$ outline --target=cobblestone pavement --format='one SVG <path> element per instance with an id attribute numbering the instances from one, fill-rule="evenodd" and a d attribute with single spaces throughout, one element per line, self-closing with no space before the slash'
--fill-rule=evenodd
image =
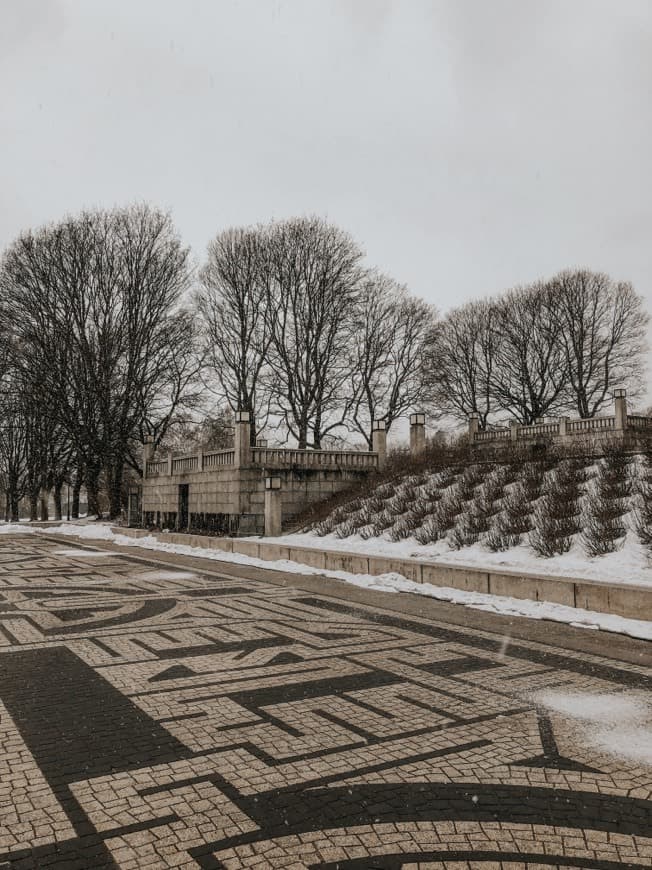
<path id="1" fill-rule="evenodd" d="M 282 867 L 404 870 L 446 868 L 652 868 L 652 766 L 625 760 L 597 746 L 583 720 L 556 713 L 533 696 L 542 691 L 613 696 L 617 702 L 650 700 L 651 672 L 644 668 L 521 640 L 509 642 L 493 633 L 412 617 L 268 583 L 156 568 L 135 559 L 25 536 L 0 538 L 0 868 Z"/>

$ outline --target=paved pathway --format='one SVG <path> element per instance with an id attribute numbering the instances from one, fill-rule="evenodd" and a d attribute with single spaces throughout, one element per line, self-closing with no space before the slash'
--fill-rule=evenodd
<path id="1" fill-rule="evenodd" d="M 1 538 L 0 550 L 0 868 L 290 867 L 295 868 L 412 868 L 599 868 L 652 868 L 652 766 L 635 758 L 646 733 L 651 754 L 650 669 L 527 640 L 508 641 L 490 631 L 388 611 L 291 586 L 152 566 L 128 556 L 89 551 L 30 536 Z M 554 711 L 579 696 L 594 722 Z M 614 732 L 608 720 L 614 708 L 627 714 Z"/>

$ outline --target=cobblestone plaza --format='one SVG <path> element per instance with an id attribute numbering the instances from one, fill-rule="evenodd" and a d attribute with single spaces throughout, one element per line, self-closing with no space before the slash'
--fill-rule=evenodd
<path id="1" fill-rule="evenodd" d="M 216 868 L 257 867 L 462 870 L 473 868 L 652 868 L 652 766 L 595 744 L 581 719 L 556 712 L 536 700 L 547 691 L 649 703 L 651 670 L 609 658 L 609 635 L 604 635 L 604 657 L 521 639 L 506 640 L 500 633 L 414 616 L 337 598 L 278 583 L 162 566 L 126 555 L 79 548 L 32 535 L 0 538 L 0 868 Z"/>

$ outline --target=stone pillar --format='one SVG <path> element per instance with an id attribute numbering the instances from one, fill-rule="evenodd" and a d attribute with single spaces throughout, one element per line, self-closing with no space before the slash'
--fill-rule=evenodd
<path id="1" fill-rule="evenodd" d="M 510 434 L 510 439 L 512 443 L 516 443 L 518 439 L 518 431 L 519 425 L 518 421 L 511 420 L 509 424 Z"/>
<path id="2" fill-rule="evenodd" d="M 384 420 L 374 420 L 372 426 L 372 451 L 378 454 L 378 470 L 382 471 L 386 463 L 386 424 Z"/>
<path id="3" fill-rule="evenodd" d="M 565 416 L 559 418 L 559 437 L 562 442 L 566 442 L 570 437 L 570 433 L 568 428 L 569 418 Z"/>
<path id="4" fill-rule="evenodd" d="M 172 475 L 173 465 L 173 456 L 172 452 L 169 452 L 167 458 L 167 475 L 170 476 Z"/>
<path id="5" fill-rule="evenodd" d="M 235 466 L 240 467 L 249 465 L 251 460 L 250 435 L 250 430 L 251 426 L 250 419 L 250 412 L 243 410 L 238 410 L 235 415 Z"/>
<path id="6" fill-rule="evenodd" d="M 615 425 L 615 429 L 621 431 L 627 429 L 627 411 L 626 390 L 621 388 L 619 389 L 615 389 L 613 393 L 614 403 Z"/>
<path id="7" fill-rule="evenodd" d="M 469 441 L 472 446 L 475 441 L 475 436 L 479 431 L 479 415 L 476 413 L 474 413 L 469 416 L 468 423 L 468 433 Z"/>
<path id="8" fill-rule="evenodd" d="M 154 441 L 153 437 L 148 435 L 145 438 L 142 451 L 142 465 L 143 467 L 142 478 L 145 479 L 147 475 L 147 463 L 153 458 L 154 452 Z"/>
<path id="9" fill-rule="evenodd" d="M 282 532 L 282 512 L 281 489 L 281 478 L 277 476 L 265 477 L 265 497 L 264 520 L 264 535 L 275 537 L 280 536 Z"/>
<path id="10" fill-rule="evenodd" d="M 415 457 L 422 453 L 425 448 L 425 414 L 421 413 L 414 413 L 410 415 L 410 451 L 412 456 Z"/>
<path id="11" fill-rule="evenodd" d="M 203 471 L 203 449 L 198 450 L 197 459 L 197 469 L 199 472 Z"/>

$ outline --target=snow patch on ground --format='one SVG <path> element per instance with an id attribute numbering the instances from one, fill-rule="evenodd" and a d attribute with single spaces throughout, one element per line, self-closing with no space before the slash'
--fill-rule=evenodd
<path id="1" fill-rule="evenodd" d="M 638 763 L 652 764 L 652 709 L 648 699 L 626 693 L 614 694 L 571 693 L 566 691 L 546 690 L 531 696 L 536 704 L 579 721 L 585 741 L 599 750 L 624 759 Z"/>
<path id="2" fill-rule="evenodd" d="M 8 524 L 0 525 L 0 533 L 30 533 L 76 537 L 88 541 L 108 541 L 122 546 L 202 558 L 222 563 L 240 564 L 298 574 L 328 576 L 363 588 L 392 593 L 410 593 L 466 606 L 471 608 L 508 616 L 550 620 L 578 627 L 624 634 L 634 638 L 652 640 L 652 621 L 629 619 L 610 614 L 594 612 L 543 601 L 532 601 L 436 586 L 427 583 L 418 584 L 397 573 L 369 575 L 319 569 L 287 560 L 264 560 L 235 553 L 162 542 L 152 535 L 135 538 L 113 532 L 109 524 L 95 523 L 87 525 L 63 524 L 57 527 L 40 529 Z M 287 545 L 289 538 L 304 539 L 305 534 L 265 540 Z M 319 538 L 322 546 L 326 543 L 326 538 Z"/>
<path id="3" fill-rule="evenodd" d="M 72 557 L 78 558 L 81 557 L 104 557 L 108 556 L 111 557 L 119 554 L 107 553 L 106 551 L 88 550 L 76 549 L 70 548 L 72 549 L 64 549 L 55 551 L 53 555 Z"/>

